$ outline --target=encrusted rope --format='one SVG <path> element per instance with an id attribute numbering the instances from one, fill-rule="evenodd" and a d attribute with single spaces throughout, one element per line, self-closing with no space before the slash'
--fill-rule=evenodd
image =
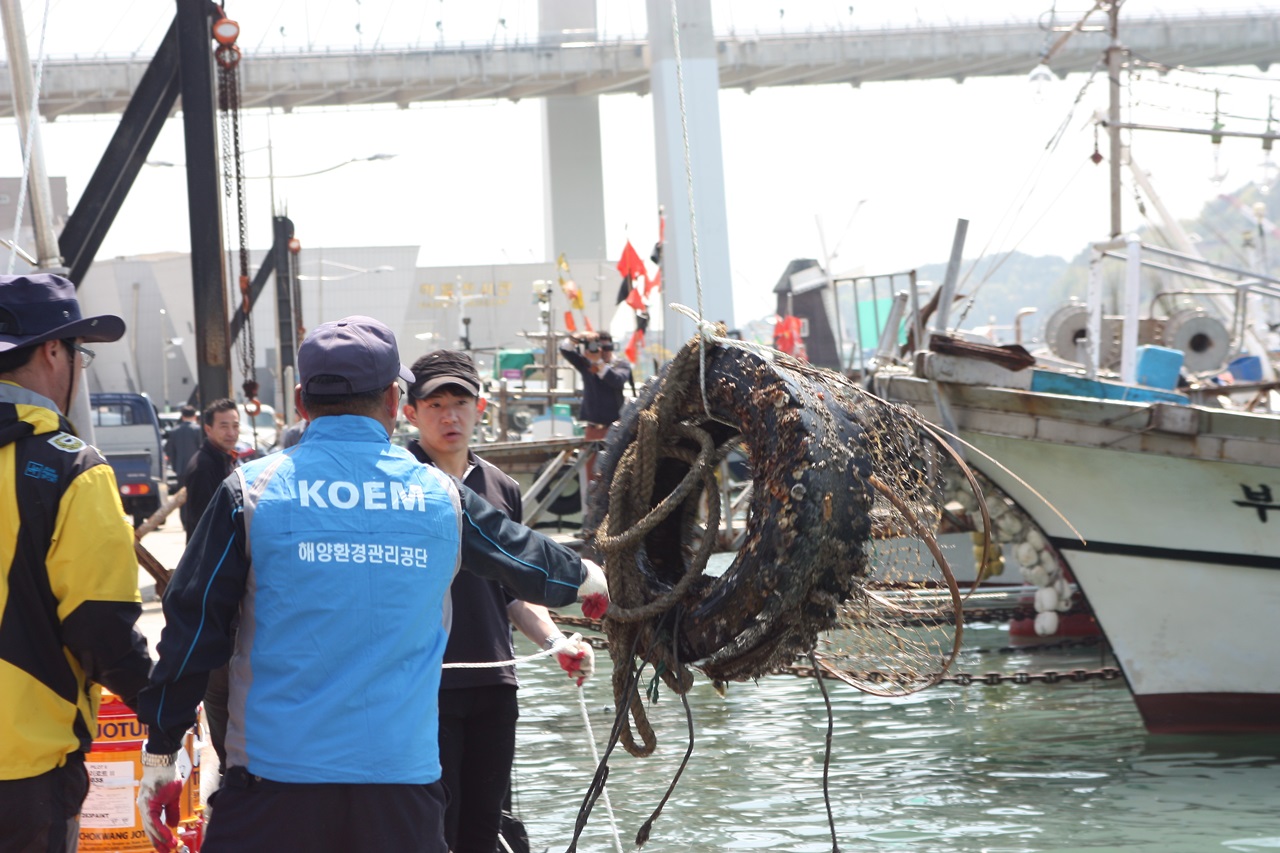
<path id="1" fill-rule="evenodd" d="M 609 510 L 594 541 L 609 566 L 635 565 L 643 548 L 644 538 L 683 504 L 697 484 L 709 494 L 715 494 L 716 445 L 709 433 L 693 424 L 676 420 L 690 393 L 699 387 L 699 351 L 685 346 L 673 360 L 662 391 L 639 416 L 637 436 L 621 457 L 609 491 Z M 708 518 L 702 542 L 679 582 L 654 600 L 646 601 L 643 589 L 629 572 L 614 572 L 610 578 L 611 602 L 604 621 L 612 647 L 629 648 L 653 621 L 677 605 L 703 573 L 715 543 L 714 534 L 720 522 L 720 503 L 708 500 Z M 630 726 L 625 723 L 620 737 L 628 751 L 638 755 L 651 754 L 657 742 L 645 711 L 641 691 L 634 685 L 626 692 L 633 676 L 629 668 L 615 666 L 613 680 L 618 707 L 627 707 L 642 741 L 638 746 Z M 650 509 L 660 459 L 673 458 L 690 466 L 679 484 L 655 506 Z M 692 686 L 692 677 L 678 666 L 671 649 L 657 646 L 659 676 L 678 694 Z M 681 441 L 693 441 L 700 447 L 695 455 Z"/>

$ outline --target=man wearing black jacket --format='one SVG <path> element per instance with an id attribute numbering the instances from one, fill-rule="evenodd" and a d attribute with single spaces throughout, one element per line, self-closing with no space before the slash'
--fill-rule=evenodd
<path id="1" fill-rule="evenodd" d="M 218 487 L 238 464 L 235 448 L 239 435 L 239 414 L 237 406 L 232 400 L 224 398 L 213 402 L 204 411 L 202 417 L 205 440 L 182 473 L 182 481 L 187 491 L 187 499 L 179 511 L 188 542 Z"/>
<path id="2" fill-rule="evenodd" d="M 632 380 L 632 372 L 628 361 L 614 359 L 614 342 L 609 332 L 586 332 L 576 334 L 560 347 L 560 352 L 582 377 L 583 397 L 578 419 L 585 421 L 584 437 L 591 441 L 603 441 L 611 424 L 619 418 L 624 402 L 624 389 Z M 594 482 L 594 454 L 586 461 L 586 483 Z"/>
<path id="3" fill-rule="evenodd" d="M 442 674 L 439 705 L 441 777 L 450 796 L 445 816 L 445 836 L 452 853 L 491 853 L 498 848 L 498 834 L 514 756 L 518 709 L 516 668 L 504 667 L 446 669 Z M 463 352 L 440 350 L 419 358 L 412 367 L 414 377 L 402 411 L 408 421 L 419 429 L 419 440 L 407 448 L 418 460 L 449 474 L 516 523 L 522 520 L 521 493 L 514 480 L 470 450 L 471 437 L 480 415 L 480 377 L 471 358 Z M 464 570 L 456 576 L 450 590 L 454 619 L 444 657 L 445 665 L 501 662 L 514 659 L 511 625 L 544 648 L 556 649 L 562 668 L 580 684 L 593 673 L 594 653 L 587 643 L 567 639 L 550 618 L 546 607 L 517 599 L 493 581 Z"/>

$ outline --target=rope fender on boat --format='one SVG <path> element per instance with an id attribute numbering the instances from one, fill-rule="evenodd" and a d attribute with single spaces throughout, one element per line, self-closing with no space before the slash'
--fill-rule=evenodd
<path id="1" fill-rule="evenodd" d="M 705 352 L 705 403 L 700 391 L 699 344 L 695 338 L 647 385 L 610 431 L 596 468 L 600 476 L 585 517 L 589 544 L 606 559 L 612 601 L 603 621 L 614 663 L 614 687 L 619 709 L 628 704 L 643 743 L 636 744 L 628 725 L 621 733 L 624 746 L 634 755 L 648 755 L 656 744 L 638 690 L 633 689 L 636 656 L 650 663 L 673 692 L 684 693 L 692 685 L 691 665 L 716 681 L 754 679 L 814 648 L 818 634 L 836 624 L 839 604 L 848 599 L 867 572 L 872 501 L 865 415 L 873 401 L 853 394 L 847 382 L 822 383 L 822 370 L 779 353 L 715 342 Z M 719 578 L 703 575 L 720 518 L 715 473 L 729 446 L 739 438 L 745 446 L 755 483 L 744 543 L 730 567 Z M 697 526 L 705 495 L 705 529 Z"/>

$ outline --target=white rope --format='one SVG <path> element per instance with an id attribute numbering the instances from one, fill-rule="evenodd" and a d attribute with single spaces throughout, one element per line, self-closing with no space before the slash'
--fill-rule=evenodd
<path id="1" fill-rule="evenodd" d="M 443 664 L 443 669 L 476 669 L 508 667 L 530 662 L 550 656 L 556 653 L 554 649 L 548 649 L 530 655 L 509 660 L 492 662 L 463 662 Z M 582 642 L 582 634 L 575 633 L 566 638 L 570 642 Z"/>
<path id="2" fill-rule="evenodd" d="M 526 663 L 550 656 L 556 653 L 552 648 L 530 655 L 505 661 L 469 663 L 451 663 L 442 665 L 444 669 L 478 669 L 504 667 Z M 591 724 L 589 719 L 583 687 L 580 685 L 576 688 L 580 714 L 586 730 L 588 742 L 594 763 L 597 767 L 600 761 Z M 602 791 L 616 852 L 623 853 L 617 822 L 607 790 Z M 582 641 L 582 634 L 574 633 L 567 638 L 569 642 L 577 643 Z"/>
<path id="3" fill-rule="evenodd" d="M 51 3 L 50 0 L 46 0 L 43 11 L 36 68 L 30 107 L 30 118 L 26 133 L 23 157 L 23 171 L 16 208 L 11 249 L 7 271 L 10 275 L 14 273 L 18 250 L 23 212 L 25 205 L 35 133 L 39 118 L 38 108 L 45 55 L 45 39 Z M 25 32 L 20 36 L 25 38 Z"/>
<path id="4" fill-rule="evenodd" d="M 707 332 L 702 326 L 704 317 L 703 294 L 698 247 L 691 155 L 684 87 L 677 4 L 677 0 L 670 1 L 678 99 L 681 126 L 691 238 L 693 264 L 696 290 L 699 332 L 700 386 L 704 410 L 708 417 L 712 418 L 706 392 L 706 352 Z"/>
<path id="5" fill-rule="evenodd" d="M 600 767 L 600 759 L 587 709 L 584 690 L 580 685 L 577 690 L 580 715 L 587 733 L 587 739 L 590 749 L 594 765 Z M 622 845 L 616 819 L 607 789 L 607 783 L 602 789 L 603 798 L 615 847 L 616 853 L 623 853 Z"/>

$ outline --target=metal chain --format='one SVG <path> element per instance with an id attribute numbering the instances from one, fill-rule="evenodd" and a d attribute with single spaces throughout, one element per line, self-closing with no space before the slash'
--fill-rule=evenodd
<path id="1" fill-rule="evenodd" d="M 256 349 L 249 290 L 249 254 L 247 246 L 246 178 L 244 170 L 240 115 L 241 98 L 238 69 L 240 57 L 239 50 L 231 44 L 217 48 L 219 72 L 219 102 L 223 112 L 222 126 L 225 192 L 229 198 L 233 191 L 237 208 L 238 288 L 244 319 L 237 347 L 239 352 L 247 399 L 256 398 L 257 384 L 255 375 Z"/>
<path id="2" fill-rule="evenodd" d="M 950 683 L 962 686 L 997 686 L 1003 684 L 1025 685 L 1038 682 L 1046 684 L 1073 683 L 1084 683 L 1092 680 L 1113 681 L 1122 678 L 1121 669 L 1113 667 L 1104 667 L 1096 670 L 1074 669 L 1065 671 L 1049 670 L 1038 672 L 1015 671 L 1011 673 L 991 672 L 978 674 L 966 672 L 955 673 L 938 678 L 937 683 Z M 899 673 L 872 670 L 860 673 L 850 673 L 854 678 L 874 684 L 889 684 L 899 680 Z M 801 677 L 815 677 L 811 667 L 798 664 L 780 667 L 774 672 Z M 917 680 L 920 676 L 913 676 L 911 680 Z"/>

